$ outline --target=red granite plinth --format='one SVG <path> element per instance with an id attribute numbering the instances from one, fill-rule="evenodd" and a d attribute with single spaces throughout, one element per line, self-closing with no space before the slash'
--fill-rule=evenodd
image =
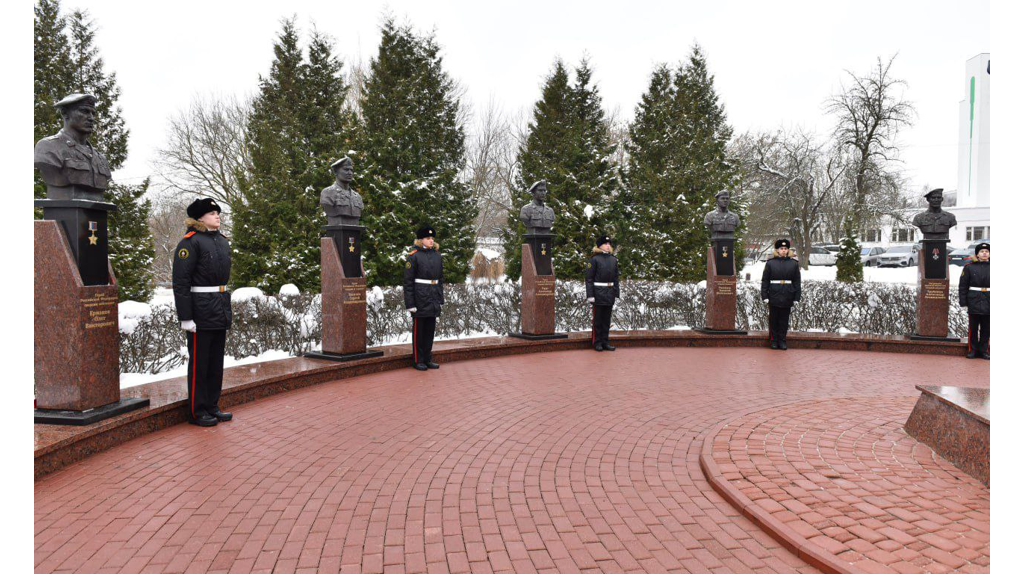
<path id="1" fill-rule="evenodd" d="M 34 221 L 34 363 L 36 407 L 40 409 L 82 411 L 118 402 L 120 398 L 119 377 L 118 290 L 113 272 L 108 263 L 109 285 L 84 286 L 69 246 L 56 220 Z"/>
<path id="2" fill-rule="evenodd" d="M 366 277 L 346 277 L 342 265 L 342 261 L 333 238 L 324 236 L 321 240 L 322 345 L 322 353 L 339 354 L 362 353 L 366 351 Z"/>
<path id="3" fill-rule="evenodd" d="M 924 257 L 918 263 L 917 310 L 917 325 L 916 336 L 938 338 L 947 338 L 948 332 L 949 295 L 948 262 L 946 266 L 946 279 L 929 279 L 925 277 Z"/>
<path id="4" fill-rule="evenodd" d="M 736 330 L 736 285 L 737 279 L 734 269 L 732 275 L 719 275 L 717 272 L 713 248 L 709 247 L 707 253 L 707 275 L 705 331 L 726 331 L 731 332 Z"/>
<path id="5" fill-rule="evenodd" d="M 524 335 L 547 335 L 554 334 L 555 326 L 555 311 L 554 296 L 556 279 L 553 273 L 549 275 L 538 275 L 530 244 L 522 244 L 522 253 L 521 327 Z"/>
<path id="6" fill-rule="evenodd" d="M 988 388 L 917 385 L 922 393 L 904 427 L 907 434 L 931 447 L 941 456 L 971 476 L 983 482 L 987 487 L 990 483 L 990 392 Z"/>

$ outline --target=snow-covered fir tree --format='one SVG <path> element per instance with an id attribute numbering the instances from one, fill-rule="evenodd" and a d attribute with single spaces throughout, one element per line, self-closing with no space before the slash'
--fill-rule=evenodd
<path id="1" fill-rule="evenodd" d="M 609 211 L 617 181 L 610 157 L 613 151 L 597 86 L 592 83 L 592 72 L 586 59 L 574 70 L 575 82 L 571 84 L 568 71 L 561 61 L 557 60 L 542 89 L 542 97 L 535 104 L 527 138 L 518 153 L 519 173 L 517 183 L 519 193 L 517 207 L 532 200 L 527 191 L 533 182 L 544 179 L 548 182 L 548 203 L 556 213 L 553 262 L 557 276 L 567 279 L 583 279 L 596 236 L 601 233 L 615 233 L 610 224 Z M 521 273 L 521 251 L 523 227 L 518 218 L 518 209 L 510 214 L 508 227 L 503 237 L 507 276 L 515 280 Z"/>
<path id="2" fill-rule="evenodd" d="M 283 284 L 294 283 L 303 291 L 318 291 L 320 287 L 320 227 L 327 222 L 319 203 L 320 191 L 335 180 L 329 164 L 347 153 L 352 143 L 355 127 L 354 114 L 343 108 L 348 88 L 342 76 L 342 63 L 334 54 L 331 39 L 315 30 L 311 35 L 306 58 L 299 44 L 299 32 L 293 20 L 285 21 L 274 45 L 275 57 L 268 75 L 261 78 L 249 120 L 247 135 L 252 157 L 252 169 L 242 180 L 241 191 L 246 208 L 234 214 L 233 263 L 232 283 L 238 286 L 257 286 L 264 290 L 277 291 Z"/>
<path id="3" fill-rule="evenodd" d="M 410 27 L 388 19 L 383 23 L 381 43 L 376 57 L 371 61 L 360 102 L 363 120 L 359 140 L 356 170 L 357 180 L 366 197 L 363 222 L 371 231 L 363 241 L 364 262 L 369 285 L 399 285 L 404 272 L 404 256 L 412 247 L 416 229 L 427 224 L 435 229 L 444 263 L 444 280 L 450 282 L 463 282 L 476 246 L 473 221 L 478 211 L 469 188 L 459 177 L 465 165 L 465 130 L 460 114 L 459 94 L 456 83 L 444 70 L 441 49 L 433 35 L 419 35 Z"/>
<path id="4" fill-rule="evenodd" d="M 117 209 L 108 217 L 109 259 L 118 283 L 118 295 L 120 301 L 132 300 L 146 302 L 151 299 L 154 291 L 153 276 L 153 263 L 155 256 L 153 236 L 148 225 L 152 208 L 150 200 L 145 198 L 150 182 L 148 178 L 138 185 L 124 185 L 113 182 L 104 194 L 104 200 L 113 203 Z"/>

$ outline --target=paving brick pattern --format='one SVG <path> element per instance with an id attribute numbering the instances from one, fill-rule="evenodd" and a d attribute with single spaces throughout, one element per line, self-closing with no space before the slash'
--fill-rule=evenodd
<path id="1" fill-rule="evenodd" d="M 916 382 L 988 380 L 988 363 L 957 358 L 841 351 L 742 349 L 647 349 L 602 353 L 568 351 L 444 364 L 441 370 L 422 373 L 410 369 L 367 376 L 295 390 L 234 408 L 235 421 L 208 430 L 183 424 L 147 435 L 43 477 L 35 485 L 35 563 L 37 572 L 625 572 L 711 572 L 802 573 L 815 571 L 754 525 L 710 488 L 699 467 L 700 451 L 712 428 L 751 412 L 803 401 L 860 396 L 897 397 L 908 416 Z M 860 503 L 872 504 L 869 491 Z"/>
<path id="2" fill-rule="evenodd" d="M 901 430 L 916 399 L 899 397 L 875 397 L 809 401 L 762 410 L 728 423 L 713 440 L 713 457 L 724 477 L 749 499 L 801 536 L 864 572 L 895 573 L 988 572 L 989 560 L 989 489 L 950 464 Z"/>

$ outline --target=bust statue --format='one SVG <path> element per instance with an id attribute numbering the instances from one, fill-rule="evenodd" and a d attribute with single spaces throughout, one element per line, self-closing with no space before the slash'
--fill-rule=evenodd
<path id="1" fill-rule="evenodd" d="M 913 224 L 921 230 L 924 239 L 949 239 L 949 229 L 957 225 L 956 215 L 941 209 L 943 198 L 943 189 L 939 188 L 929 191 L 924 197 L 928 200 L 929 208 L 925 211 L 917 214 L 912 220 Z"/>
<path id="2" fill-rule="evenodd" d="M 739 225 L 739 218 L 737 214 L 728 210 L 728 206 L 730 201 L 730 192 L 722 190 L 715 195 L 717 208 L 714 211 L 710 212 L 705 216 L 704 223 L 708 228 L 711 235 L 711 240 L 726 239 L 734 239 L 734 229 Z"/>
<path id="3" fill-rule="evenodd" d="M 112 175 L 106 158 L 88 142 L 88 136 L 95 130 L 97 97 L 88 94 L 74 93 L 53 105 L 60 111 L 63 121 L 63 127 L 57 134 L 42 139 L 36 144 L 34 152 L 34 164 L 40 171 L 47 188 L 47 199 L 79 199 L 93 201 L 103 201 L 103 193 L 107 188 Z"/>
<path id="4" fill-rule="evenodd" d="M 352 160 L 346 156 L 335 162 L 331 166 L 336 178 L 335 183 L 322 190 L 320 202 L 328 218 L 328 225 L 359 225 L 362 210 L 364 206 L 361 195 L 350 187 L 354 177 L 353 164 Z"/>
<path id="5" fill-rule="evenodd" d="M 527 228 L 527 235 L 549 235 L 555 218 L 554 210 L 544 203 L 547 193 L 547 185 L 546 180 L 540 180 L 532 185 L 529 191 L 533 197 L 533 201 L 521 208 L 520 219 Z"/>

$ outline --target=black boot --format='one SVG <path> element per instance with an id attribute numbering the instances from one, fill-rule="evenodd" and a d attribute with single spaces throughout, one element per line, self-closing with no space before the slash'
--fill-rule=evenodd
<path id="1" fill-rule="evenodd" d="M 214 417 L 220 422 L 227 422 L 232 420 L 232 413 L 221 411 L 219 408 L 214 411 L 215 412 L 209 413 Z"/>
<path id="2" fill-rule="evenodd" d="M 779 349 L 778 344 L 773 338 L 770 342 L 770 348 L 773 349 Z"/>
<path id="3" fill-rule="evenodd" d="M 979 353 L 980 358 L 981 358 L 985 360 L 990 360 L 990 355 L 988 352 L 984 352 L 984 351 Z"/>
<path id="4" fill-rule="evenodd" d="M 778 348 L 781 350 L 787 350 L 787 345 L 785 341 L 786 340 L 782 340 L 778 342 Z"/>
<path id="5" fill-rule="evenodd" d="M 210 427 L 214 426 L 218 423 L 218 419 L 214 417 L 207 413 L 202 413 L 197 417 L 189 420 L 189 423 L 202 427 Z"/>
<path id="6" fill-rule="evenodd" d="M 977 351 L 974 349 L 972 349 L 967 353 L 966 358 L 969 359 L 974 359 L 978 357 Z"/>
<path id="7" fill-rule="evenodd" d="M 422 363 L 415 363 L 414 366 L 415 369 L 421 371 L 425 371 L 429 368 L 426 364 Z"/>
<path id="8" fill-rule="evenodd" d="M 614 351 L 617 349 L 614 347 L 607 343 L 603 343 L 603 349 L 607 351 Z"/>
<path id="9" fill-rule="evenodd" d="M 594 350 L 600 352 L 604 350 L 603 344 L 599 343 L 598 343 L 594 345 Z"/>
<path id="10" fill-rule="evenodd" d="M 439 364 L 432 362 L 429 361 L 425 363 L 428 368 L 431 369 L 439 369 Z"/>

